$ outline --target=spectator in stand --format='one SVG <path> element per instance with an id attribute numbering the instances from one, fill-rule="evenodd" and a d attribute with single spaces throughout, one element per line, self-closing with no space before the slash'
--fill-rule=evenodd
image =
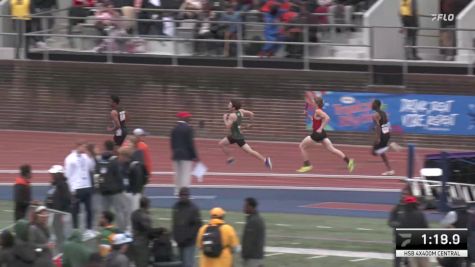
<path id="1" fill-rule="evenodd" d="M 80 204 L 83 203 L 86 211 L 86 235 L 92 235 L 91 229 L 93 225 L 92 201 L 92 191 L 93 193 L 91 173 L 95 168 L 95 161 L 89 157 L 86 150 L 87 146 L 86 142 L 81 141 L 76 144 L 76 149 L 74 150 L 65 158 L 64 171 L 72 196 L 72 206 L 73 226 L 75 229 L 79 229 L 79 222 Z"/>
<path id="2" fill-rule="evenodd" d="M 427 220 L 423 211 L 419 209 L 417 198 L 410 195 L 404 196 L 404 207 L 402 211 L 401 216 L 399 220 L 399 228 L 429 228 Z M 429 262 L 428 258 L 409 258 L 409 262 L 410 266 L 425 267 L 429 267 Z"/>
<path id="3" fill-rule="evenodd" d="M 263 219 L 260 215 L 257 210 L 258 202 L 253 198 L 246 198 L 244 206 L 244 213 L 247 214 L 246 222 L 243 233 L 242 242 L 242 250 L 241 254 L 243 259 L 243 267 L 262 267 L 263 265 L 264 252 L 265 240 L 265 224 Z"/>
<path id="4" fill-rule="evenodd" d="M 34 13 L 41 13 L 38 15 L 45 17 L 47 17 L 46 21 L 47 27 L 47 29 L 43 29 L 43 20 L 46 20 L 42 18 L 33 19 L 33 31 L 41 31 L 46 30 L 46 33 L 50 33 L 52 32 L 49 32 L 53 30 L 55 21 L 53 11 L 54 9 L 58 9 L 58 5 L 56 0 L 32 0 L 34 3 Z"/>
<path id="5" fill-rule="evenodd" d="M 63 173 L 64 173 L 62 165 L 54 165 L 48 171 L 51 175 L 51 187 L 48 193 L 46 204 L 48 208 L 56 210 L 67 213 L 70 213 L 71 201 L 71 195 L 69 187 Z M 59 213 L 53 213 L 53 228 L 56 238 L 56 245 L 60 252 L 62 250 L 62 246 L 65 240 L 64 233 L 64 226 L 63 219 L 64 215 Z"/>
<path id="6" fill-rule="evenodd" d="M 137 149 L 143 153 L 143 157 L 144 165 L 149 176 L 152 174 L 152 159 L 150 150 L 148 145 L 145 143 L 144 138 L 145 137 L 149 135 L 149 133 L 140 128 L 138 128 L 133 131 L 133 135 L 136 136 L 137 140 Z"/>
<path id="7" fill-rule="evenodd" d="M 299 43 L 303 42 L 303 30 L 301 26 L 291 24 L 301 24 L 305 23 L 304 18 L 303 10 L 300 9 L 303 8 L 303 4 L 300 8 L 296 5 L 292 5 L 290 9 L 282 15 L 282 22 L 287 24 L 283 29 L 283 34 L 285 37 L 287 42 Z M 303 53 L 303 45 L 299 44 L 294 44 L 290 45 L 286 45 L 286 49 L 287 53 L 286 58 L 296 58 L 298 59 L 302 57 Z"/>
<path id="8" fill-rule="evenodd" d="M 13 249 L 15 244 L 15 239 L 13 235 L 10 231 L 6 230 L 4 230 L 0 235 L 0 244 L 1 248 L 0 253 L 0 267 L 13 267 L 14 259 Z"/>
<path id="9" fill-rule="evenodd" d="M 226 12 L 221 14 L 221 18 L 218 20 L 225 22 L 229 22 L 224 25 L 225 27 L 224 40 L 228 42 L 224 42 L 224 56 L 229 58 L 231 46 L 236 47 L 235 43 L 228 41 L 232 40 L 236 40 L 239 32 L 239 27 L 241 27 L 241 34 L 242 32 L 242 25 L 238 24 L 242 21 L 241 16 L 241 12 L 235 11 L 236 7 L 232 4 L 228 4 L 226 8 Z"/>
<path id="10" fill-rule="evenodd" d="M 271 43 L 269 42 L 274 42 L 281 41 L 282 39 L 279 28 L 280 26 L 274 24 L 280 22 L 279 17 L 280 19 L 281 12 L 279 9 L 279 5 L 273 5 L 270 7 L 270 11 L 265 13 L 264 16 L 265 25 L 264 30 L 264 35 L 265 39 L 268 43 L 265 44 L 259 54 L 260 57 L 265 57 L 263 56 L 272 57 L 277 52 L 280 47 L 280 44 Z"/>
<path id="11" fill-rule="evenodd" d="M 114 220 L 114 216 L 115 217 L 113 213 L 109 211 L 103 211 L 99 223 L 100 228 L 101 226 L 100 235 L 101 240 L 100 238 L 99 252 L 102 257 L 105 257 L 110 253 L 112 244 L 111 242 L 112 238 L 115 234 L 121 233 L 124 231 L 122 231 L 113 224 Z"/>
<path id="12" fill-rule="evenodd" d="M 71 17 L 84 18 L 84 19 L 69 19 L 68 30 L 68 35 L 72 35 L 74 26 L 79 25 L 77 24 L 85 23 L 85 19 L 87 17 L 93 14 L 91 10 L 87 8 L 95 7 L 95 0 L 73 0 L 72 6 L 69 8 L 68 13 L 68 17 Z M 75 48 L 75 44 L 73 40 L 73 38 L 69 38 L 69 41 L 72 48 Z"/>
<path id="13" fill-rule="evenodd" d="M 24 219 L 19 219 L 16 223 L 14 227 L 14 231 L 16 235 L 15 238 L 15 244 L 13 248 L 13 264 L 10 266 L 21 267 L 30 267 L 35 266 L 35 262 L 37 258 L 36 252 L 33 246 L 29 241 L 29 229 L 30 225 L 28 221 Z"/>
<path id="14" fill-rule="evenodd" d="M 53 256 L 52 252 L 55 246 L 54 243 L 50 242 L 50 233 L 48 229 L 48 222 L 49 214 L 45 206 L 39 206 L 35 211 L 34 217 L 28 232 L 28 240 L 39 252 L 34 266 L 41 267 L 53 267 L 53 262 L 52 260 Z"/>
<path id="15" fill-rule="evenodd" d="M 20 177 L 16 178 L 14 190 L 15 214 L 14 212 L 15 221 L 25 218 L 31 201 L 31 187 L 30 183 L 31 175 L 32 174 L 30 165 L 21 165 L 20 168 Z"/>
<path id="16" fill-rule="evenodd" d="M 195 260 L 195 250 L 196 238 L 198 231 L 202 225 L 202 222 L 199 209 L 190 199 L 190 190 L 186 187 L 182 187 L 179 192 L 179 201 L 174 206 L 172 212 L 173 237 L 178 246 L 179 250 L 182 267 L 193 267 Z"/>
<path id="17" fill-rule="evenodd" d="M 64 250 L 62 258 L 62 267 L 82 267 L 86 265 L 89 261 L 92 252 L 88 245 L 84 243 L 82 238 L 82 234 L 80 230 L 74 230 L 73 232 L 64 246 Z"/>
<path id="18" fill-rule="evenodd" d="M 219 39 L 219 32 L 221 28 L 223 28 L 221 24 L 215 23 L 215 21 L 219 20 L 219 16 L 215 15 L 217 13 L 208 8 L 200 13 L 199 20 L 195 28 L 195 39 Z M 213 42 L 205 42 L 196 41 L 194 44 L 194 51 L 195 55 L 204 55 L 206 56 L 211 54 L 215 56 L 218 52 L 218 46 L 220 45 Z"/>
<path id="19" fill-rule="evenodd" d="M 96 164 L 95 181 L 98 185 L 97 186 L 102 198 L 102 211 L 109 211 L 113 210 L 117 216 L 118 227 L 124 231 L 125 231 L 127 225 L 128 217 L 125 217 L 123 212 L 126 208 L 126 199 L 124 193 L 124 186 L 120 171 L 120 164 L 114 152 L 115 144 L 111 139 L 104 142 L 104 151 Z"/>
<path id="20" fill-rule="evenodd" d="M 233 267 L 233 253 L 237 252 L 239 244 L 239 240 L 234 229 L 230 224 L 226 224 L 224 220 L 225 212 L 222 208 L 217 207 L 210 210 L 211 219 L 208 224 L 201 227 L 198 233 L 197 240 L 197 246 L 200 250 L 200 267 Z M 220 246 L 221 250 L 217 250 Z"/>
<path id="21" fill-rule="evenodd" d="M 456 20 L 451 20 L 445 19 L 440 21 L 442 30 L 440 35 L 441 41 L 441 46 L 446 47 L 456 47 L 456 42 L 455 33 L 456 35 L 455 26 Z M 452 14 L 456 17 L 471 1 L 467 0 L 440 0 L 440 13 L 448 16 Z M 448 61 L 453 61 L 458 50 L 452 49 L 442 49 L 441 51 L 443 56 L 445 57 L 444 59 Z"/>
<path id="22" fill-rule="evenodd" d="M 184 0 L 182 5 L 180 6 L 180 10 L 185 11 L 185 12 L 180 13 L 183 14 L 183 19 L 196 19 L 198 16 L 199 12 L 203 10 L 203 4 L 202 0 Z"/>
<path id="23" fill-rule="evenodd" d="M 419 26 L 418 17 L 417 0 L 401 0 L 400 8 L 400 12 L 399 12 L 404 29 L 402 29 L 405 33 L 405 46 L 417 46 L 417 42 L 418 28 Z M 418 60 L 422 59 L 417 55 L 417 49 L 415 47 L 411 48 L 406 48 L 406 59 L 411 60 Z"/>
<path id="24" fill-rule="evenodd" d="M 154 33 L 156 35 L 164 35 L 163 28 L 162 15 L 160 11 L 156 11 L 153 9 L 162 9 L 162 0 L 136 0 L 135 5 L 136 9 L 139 10 L 138 19 L 145 20 L 156 20 L 154 21 L 138 21 L 138 29 L 139 35 L 149 35 Z M 155 28 L 155 32 L 151 31 Z"/>
<path id="25" fill-rule="evenodd" d="M 113 244 L 111 253 L 106 257 L 104 267 L 130 267 L 130 261 L 126 255 L 129 248 L 129 244 L 133 241 L 128 235 L 124 234 L 116 234 L 112 239 L 112 244 Z"/>
<path id="26" fill-rule="evenodd" d="M 136 267 L 147 267 L 149 262 L 150 256 L 150 238 L 152 231 L 152 221 L 149 210 L 150 206 L 150 202 L 148 198 L 142 197 L 140 200 L 140 209 L 134 211 L 131 217 L 132 225 L 133 236 L 134 260 Z"/>
<path id="27" fill-rule="evenodd" d="M 183 187 L 189 187 L 191 183 L 192 162 L 198 160 L 194 142 L 194 135 L 193 130 L 189 124 L 190 119 L 192 115 L 187 112 L 179 112 L 176 116 L 180 119 L 175 127 L 172 131 L 170 140 L 172 153 L 172 160 L 174 161 L 175 177 L 175 188 L 174 195 L 178 195 L 179 190 Z"/>

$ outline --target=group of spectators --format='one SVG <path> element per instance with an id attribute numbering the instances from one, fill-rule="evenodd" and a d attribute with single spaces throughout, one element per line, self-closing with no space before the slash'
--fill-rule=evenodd
<path id="1" fill-rule="evenodd" d="M 441 20 L 439 25 L 441 29 L 439 38 L 440 38 L 440 47 L 448 47 L 445 49 L 441 49 L 440 53 L 443 56 L 444 60 L 453 61 L 458 50 L 452 48 L 456 46 L 456 31 L 454 30 L 456 25 L 456 17 L 472 0 L 439 0 L 440 11 L 445 17 Z M 418 0 L 400 0 L 400 10 L 399 12 L 404 29 L 405 35 L 405 46 L 412 46 L 405 49 L 406 58 L 410 60 L 420 60 L 416 47 L 417 45 L 419 21 L 420 20 L 418 10 Z M 449 15 L 451 15 L 453 19 L 449 19 Z"/>

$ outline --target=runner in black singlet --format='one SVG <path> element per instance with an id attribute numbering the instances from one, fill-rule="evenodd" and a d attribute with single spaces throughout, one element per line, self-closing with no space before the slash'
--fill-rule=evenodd
<path id="1" fill-rule="evenodd" d="M 399 147 L 396 143 L 389 143 L 390 139 L 390 132 L 391 128 L 390 123 L 388 119 L 387 113 L 381 110 L 381 101 L 376 99 L 372 104 L 372 109 L 376 112 L 373 116 L 373 121 L 375 125 L 374 129 L 375 131 L 375 140 L 372 151 L 373 155 L 381 157 L 387 168 L 387 171 L 381 174 L 387 176 L 394 175 L 395 171 L 391 167 L 388 159 L 386 153 L 390 147 L 398 151 Z"/>
<path id="2" fill-rule="evenodd" d="M 223 117 L 224 122 L 227 129 L 230 129 L 230 135 L 222 139 L 219 143 L 223 151 L 227 157 L 227 163 L 230 164 L 234 162 L 235 160 L 231 155 L 227 147 L 230 144 L 236 144 L 242 149 L 246 152 L 252 155 L 263 162 L 267 168 L 272 169 L 272 165 L 270 157 L 264 157 L 259 153 L 251 148 L 246 142 L 244 137 L 241 131 L 241 124 L 244 117 L 247 116 L 252 119 L 254 115 L 253 112 L 241 109 L 241 103 L 237 100 L 231 100 L 228 105 L 229 113 L 224 114 Z"/>
<path id="3" fill-rule="evenodd" d="M 111 107 L 112 109 L 110 114 L 113 125 L 113 127 L 108 127 L 107 130 L 115 133 L 113 137 L 114 141 L 117 146 L 121 146 L 125 139 L 127 135 L 127 127 L 126 129 L 127 116 L 126 112 L 123 108 L 119 106 L 120 102 L 120 98 L 117 96 L 112 95 L 114 96 L 111 96 Z"/>

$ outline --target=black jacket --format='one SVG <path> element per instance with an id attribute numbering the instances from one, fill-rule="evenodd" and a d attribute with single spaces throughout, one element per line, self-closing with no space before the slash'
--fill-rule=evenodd
<path id="1" fill-rule="evenodd" d="M 400 223 L 399 228 L 428 228 L 429 226 L 426 218 L 424 213 L 414 204 L 405 204 L 403 210 L 404 210 L 400 219 Z"/>
<path id="2" fill-rule="evenodd" d="M 193 129 L 185 122 L 178 122 L 174 129 L 173 129 L 171 134 L 171 138 L 172 160 L 193 160 L 197 159 L 196 148 L 195 150 Z"/>
<path id="3" fill-rule="evenodd" d="M 51 191 L 48 193 L 47 205 L 49 208 L 65 212 L 69 212 L 70 210 L 72 197 L 70 191 L 69 186 L 67 183 L 66 178 L 64 176 L 56 178 L 52 185 Z"/>
<path id="4" fill-rule="evenodd" d="M 199 209 L 193 202 L 189 201 L 185 202 L 179 201 L 173 206 L 172 215 L 173 220 L 172 225 L 173 237 L 179 247 L 184 247 L 194 245 L 196 241 L 197 234 L 199 230 L 202 225 L 202 221 Z"/>
<path id="5" fill-rule="evenodd" d="M 121 175 L 119 163 L 118 158 L 112 159 L 110 158 L 114 156 L 112 152 L 104 152 L 101 156 L 101 160 L 108 161 L 107 173 L 104 181 L 102 186 L 100 186 L 100 191 L 102 195 L 111 195 L 115 194 L 122 193 L 124 189 L 124 183 Z M 96 174 L 101 171 L 96 169 Z M 96 162 L 96 168 L 100 166 Z"/>
<path id="6" fill-rule="evenodd" d="M 134 239 L 141 238 L 149 239 L 152 233 L 152 220 L 150 215 L 147 210 L 141 209 L 137 209 L 139 210 L 134 211 L 131 216 L 131 220 L 132 228 Z"/>
<path id="7" fill-rule="evenodd" d="M 17 178 L 14 187 L 14 192 L 13 199 L 15 203 L 15 221 L 25 217 L 26 213 L 27 210 L 31 201 L 31 187 L 28 181 L 23 178 Z"/>
<path id="8" fill-rule="evenodd" d="M 242 259 L 263 259 L 264 255 L 265 237 L 265 224 L 263 218 L 257 213 L 249 215 L 246 220 L 246 224 L 244 228 L 242 242 Z"/>

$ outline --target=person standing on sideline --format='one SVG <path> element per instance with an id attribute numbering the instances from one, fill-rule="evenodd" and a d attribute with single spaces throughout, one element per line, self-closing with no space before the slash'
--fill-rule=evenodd
<path id="1" fill-rule="evenodd" d="M 152 170 L 152 162 L 151 153 L 148 145 L 145 143 L 144 138 L 145 136 L 149 135 L 147 132 L 140 128 L 138 128 L 133 131 L 133 135 L 137 137 L 138 140 L 137 145 L 137 149 L 143 152 L 144 164 L 146 169 L 149 176 L 151 176 Z"/>
<path id="2" fill-rule="evenodd" d="M 118 227 L 124 231 L 125 231 L 128 218 L 124 217 L 125 204 L 125 200 L 123 179 L 121 179 L 119 160 L 117 158 L 114 153 L 114 142 L 108 139 L 104 144 L 104 151 L 97 161 L 95 170 L 94 180 L 102 199 L 102 211 L 110 211 L 113 209 L 116 215 Z"/>
<path id="3" fill-rule="evenodd" d="M 48 171 L 51 175 L 51 186 L 47 194 L 46 205 L 47 208 L 60 211 L 66 213 L 70 213 L 71 203 L 71 193 L 64 174 L 63 166 L 59 165 L 53 165 Z M 65 241 L 64 230 L 64 214 L 54 212 L 53 217 L 53 229 L 56 239 L 56 246 L 61 253 L 62 251 L 62 246 Z"/>
<path id="4" fill-rule="evenodd" d="M 246 198 L 244 206 L 244 212 L 247 216 L 242 239 L 242 249 L 241 254 L 243 261 L 243 267 L 262 267 L 263 265 L 264 252 L 265 240 L 265 224 L 263 219 L 260 215 L 257 210 L 258 202 L 253 198 Z"/>
<path id="5" fill-rule="evenodd" d="M 120 97 L 113 95 L 111 97 L 111 109 L 110 115 L 112 122 L 113 126 L 106 129 L 114 134 L 113 138 L 116 145 L 120 147 L 124 141 L 127 135 L 127 129 L 126 124 L 128 121 L 128 117 L 126 112 L 123 108 L 119 106 L 120 102 Z"/>
<path id="6" fill-rule="evenodd" d="M 142 197 L 140 200 L 140 209 L 133 212 L 131 217 L 133 238 L 134 238 L 133 242 L 134 260 L 136 267 L 147 267 L 149 262 L 150 256 L 150 245 L 149 247 L 151 232 L 152 234 L 152 219 L 149 210 L 150 206 L 150 202 L 148 198 Z"/>
<path id="7" fill-rule="evenodd" d="M 93 225 L 92 202 L 92 193 L 93 191 L 91 174 L 96 166 L 94 160 L 89 157 L 87 153 L 87 145 L 84 141 L 77 142 L 77 147 L 65 158 L 64 171 L 73 198 L 72 205 L 73 227 L 78 230 L 79 226 L 79 222 L 80 204 L 83 203 L 86 211 L 86 234 L 91 234 L 90 229 L 91 231 Z"/>
<path id="8" fill-rule="evenodd" d="M 15 214 L 14 212 L 15 221 L 26 218 L 25 217 L 31 201 L 31 187 L 30 183 L 31 175 L 31 165 L 21 165 L 20 168 L 20 177 L 16 178 L 14 190 Z"/>
<path id="9" fill-rule="evenodd" d="M 35 211 L 34 216 L 28 231 L 28 241 L 35 249 L 35 251 L 38 251 L 37 258 L 33 267 L 53 267 L 53 263 L 52 259 L 53 255 L 53 249 L 55 248 L 55 244 L 49 241 L 51 236 L 48 227 L 48 222 L 49 214 L 45 206 L 38 206 Z"/>
<path id="10" fill-rule="evenodd" d="M 189 124 L 190 119 L 192 115 L 187 112 L 179 112 L 176 116 L 180 119 L 174 129 L 172 129 L 170 143 L 171 141 L 172 159 L 174 161 L 175 179 L 175 190 L 174 194 L 178 195 L 179 190 L 183 187 L 189 187 L 191 183 L 192 161 L 198 161 L 198 157 L 196 151 L 194 141 L 194 135 L 193 130 Z"/>
<path id="11" fill-rule="evenodd" d="M 182 263 L 182 267 L 193 267 L 195 260 L 195 248 L 196 238 L 198 231 L 202 225 L 201 215 L 198 207 L 190 199 L 190 190 L 186 187 L 182 187 L 179 192 L 179 201 L 173 206 L 172 215 L 173 220 L 172 225 L 173 237 L 178 246 L 180 255 L 180 259 Z"/>
<path id="12" fill-rule="evenodd" d="M 197 246 L 201 252 L 200 254 L 199 267 L 233 267 L 233 254 L 237 252 L 239 245 L 239 240 L 233 227 L 224 221 L 225 212 L 221 207 L 217 207 L 210 210 L 211 219 L 208 224 L 202 226 L 199 231 L 197 238 Z"/>

